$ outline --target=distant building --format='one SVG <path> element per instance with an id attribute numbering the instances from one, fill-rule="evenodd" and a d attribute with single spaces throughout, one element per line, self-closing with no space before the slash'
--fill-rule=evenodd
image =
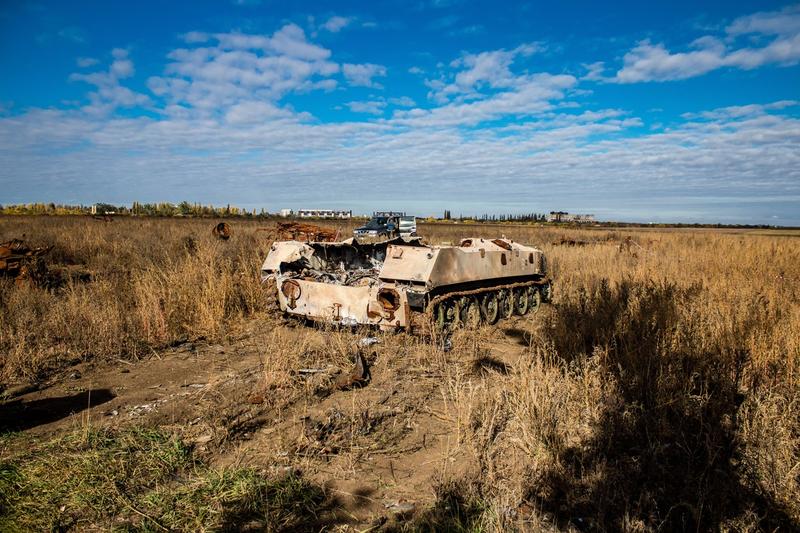
<path id="1" fill-rule="evenodd" d="M 594 222 L 596 217 L 592 214 L 571 214 L 567 212 L 559 211 L 551 211 L 547 218 L 547 222 L 564 222 L 585 223 Z"/>
<path id="2" fill-rule="evenodd" d="M 374 211 L 373 214 L 374 217 L 402 217 L 406 216 L 406 212 L 392 211 Z"/>
<path id="3" fill-rule="evenodd" d="M 317 209 L 300 209 L 298 212 L 298 216 L 302 218 L 330 218 L 347 219 L 352 218 L 352 210 L 339 210 Z"/>
<path id="4" fill-rule="evenodd" d="M 113 207 L 107 204 L 101 204 L 93 204 L 90 209 L 91 215 L 112 215 L 117 214 Z"/>
<path id="5" fill-rule="evenodd" d="M 279 215 L 282 217 L 289 217 L 293 215 L 294 213 L 295 212 L 291 209 L 287 209 L 285 208 L 280 210 Z"/>

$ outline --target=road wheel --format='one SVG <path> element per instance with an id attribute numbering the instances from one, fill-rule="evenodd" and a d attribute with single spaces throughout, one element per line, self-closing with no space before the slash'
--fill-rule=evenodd
<path id="1" fill-rule="evenodd" d="M 500 313 L 500 317 L 504 319 L 508 319 L 512 317 L 514 313 L 514 299 L 513 294 L 511 290 L 506 289 L 499 291 L 498 296 L 499 307 Z"/>
<path id="2" fill-rule="evenodd" d="M 486 323 L 492 325 L 496 323 L 500 316 L 500 306 L 496 292 L 491 292 L 485 295 L 484 295 L 481 301 L 481 309 L 483 317 Z"/>
<path id="3" fill-rule="evenodd" d="M 514 289 L 513 294 L 514 313 L 520 316 L 524 316 L 528 311 L 528 297 L 526 288 L 522 288 Z"/>
<path id="4" fill-rule="evenodd" d="M 434 315 L 436 328 L 440 331 L 443 331 L 453 326 L 456 321 L 457 315 L 454 302 L 447 300 L 437 303 L 434 309 Z"/>
<path id="5" fill-rule="evenodd" d="M 542 298 L 538 287 L 534 286 L 527 287 L 527 292 L 528 304 L 529 312 L 534 313 L 539 309 L 541 302 Z"/>
<path id="6" fill-rule="evenodd" d="M 459 303 L 459 313 L 460 323 L 465 327 L 471 329 L 475 329 L 480 326 L 481 320 L 481 314 L 480 307 L 476 298 L 472 297 L 463 297 Z"/>
<path id="7" fill-rule="evenodd" d="M 553 293 L 552 283 L 549 282 L 543 286 L 541 290 L 542 294 L 542 300 L 545 302 L 551 302 Z"/>

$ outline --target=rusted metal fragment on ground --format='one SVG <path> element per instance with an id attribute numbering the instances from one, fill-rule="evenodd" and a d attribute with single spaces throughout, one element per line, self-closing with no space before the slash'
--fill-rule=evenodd
<path id="1" fill-rule="evenodd" d="M 12 239 L 11 241 L 0 243 L 0 275 L 13 277 L 17 283 L 22 283 L 30 279 L 35 279 L 42 273 L 46 271 L 46 267 L 40 262 L 39 258 L 48 252 L 53 247 L 32 247 L 20 239 Z"/>
<path id="2" fill-rule="evenodd" d="M 212 234 L 216 237 L 221 240 L 229 240 L 232 234 L 232 230 L 229 224 L 225 222 L 219 222 L 212 230 Z"/>
<path id="3" fill-rule="evenodd" d="M 338 236 L 338 231 L 333 229 L 312 224 L 296 222 L 277 223 L 277 232 L 279 240 L 292 240 L 303 241 L 326 242 L 333 242 L 337 240 Z"/>
<path id="4" fill-rule="evenodd" d="M 359 352 L 355 354 L 355 366 L 348 372 L 339 376 L 334 383 L 335 390 L 346 390 L 364 386 L 370 381 L 371 377 L 369 366 L 363 354 Z"/>

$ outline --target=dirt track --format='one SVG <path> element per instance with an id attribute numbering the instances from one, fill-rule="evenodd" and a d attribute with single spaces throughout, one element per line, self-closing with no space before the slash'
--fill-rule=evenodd
<path id="1" fill-rule="evenodd" d="M 474 467 L 474 461 L 459 443 L 459 412 L 445 389 L 445 373 L 456 364 L 489 380 L 502 380 L 509 366 L 526 353 L 525 330 L 536 319 L 529 317 L 512 319 L 489 333 L 498 337 L 490 352 L 468 360 L 456 360 L 463 356 L 438 350 L 408 335 L 378 335 L 378 343 L 362 350 L 370 364 L 371 380 L 364 388 L 337 391 L 333 383 L 339 371 L 347 371 L 343 359 L 324 360 L 321 354 L 309 349 L 308 369 L 272 377 L 263 348 L 276 333 L 298 340 L 299 348 L 329 343 L 332 334 L 355 351 L 363 334 L 321 331 L 292 322 L 252 319 L 236 339 L 224 344 L 185 343 L 137 362 L 118 361 L 70 368 L 41 389 L 23 394 L 7 403 L 0 419 L 2 429 L 22 430 L 41 436 L 88 425 L 98 426 L 157 425 L 178 432 L 215 466 L 246 465 L 277 472 L 295 469 L 327 488 L 340 506 L 344 522 L 367 525 L 395 511 L 429 505 L 434 499 L 433 484 L 445 474 L 456 474 Z M 439 360 L 429 361 L 432 350 Z"/>

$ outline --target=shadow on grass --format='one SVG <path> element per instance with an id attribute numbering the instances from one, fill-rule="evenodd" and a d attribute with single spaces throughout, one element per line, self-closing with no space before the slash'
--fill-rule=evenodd
<path id="1" fill-rule="evenodd" d="M 481 355 L 474 360 L 472 364 L 473 370 L 475 373 L 482 374 L 486 374 L 494 372 L 507 376 L 512 369 L 512 366 L 503 361 L 489 355 Z"/>
<path id="2" fill-rule="evenodd" d="M 21 431 L 60 420 L 71 415 L 110 401 L 116 397 L 110 389 L 94 389 L 72 395 L 28 401 L 17 400 L 0 405 L 0 432 L 13 431 Z"/>
<path id="3" fill-rule="evenodd" d="M 462 480 L 444 482 L 435 486 L 436 500 L 432 506 L 419 512 L 405 522 L 390 522 L 381 530 L 385 532 L 450 532 L 455 533 L 484 531 L 483 520 L 488 507 L 475 484 L 468 483 Z"/>
<path id="4" fill-rule="evenodd" d="M 526 347 L 531 346 L 533 339 L 533 335 L 528 331 L 519 328 L 509 327 L 502 330 L 505 335 L 512 338 L 518 345 Z"/>
<path id="5" fill-rule="evenodd" d="M 561 526 L 589 530 L 617 530 L 641 527 L 667 531 L 718 530 L 747 511 L 754 511 L 760 528 L 796 530 L 800 525 L 793 522 L 777 503 L 753 490 L 737 467 L 736 445 L 737 411 L 743 399 L 738 383 L 750 354 L 744 349 L 713 342 L 698 326 L 681 323 L 680 306 L 694 297 L 698 288 L 680 288 L 670 283 L 635 284 L 628 282 L 613 288 L 604 282 L 582 293 L 576 301 L 562 303 L 558 309 L 561 327 L 550 333 L 550 341 L 565 360 L 584 354 L 595 354 L 617 385 L 619 396 L 606 399 L 605 412 L 592 443 L 574 449 L 564 443 L 558 464 L 530 481 L 528 499 L 555 516 Z"/>

